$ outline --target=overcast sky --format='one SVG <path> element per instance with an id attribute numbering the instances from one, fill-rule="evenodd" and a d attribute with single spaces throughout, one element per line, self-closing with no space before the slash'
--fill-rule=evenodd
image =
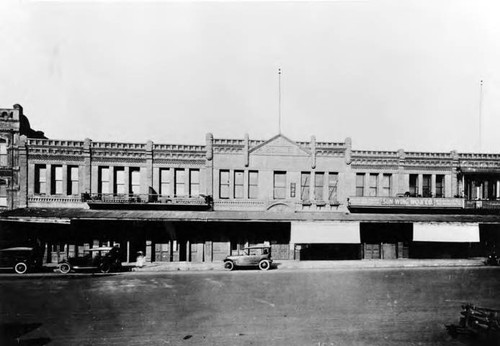
<path id="1" fill-rule="evenodd" d="M 87 137 L 97 141 L 111 141 L 203 144 L 206 132 L 212 132 L 216 138 L 242 138 L 246 132 L 254 139 L 268 139 L 278 133 L 278 68 L 282 67 L 282 133 L 294 140 L 308 140 L 314 134 L 318 141 L 341 141 L 352 136 L 354 149 L 425 151 L 479 151 L 500 152 L 500 2 L 448 0 L 418 1 L 390 0 L 299 2 L 127 2 L 97 1 L 71 2 L 6 0 L 0 3 L 0 107 L 10 107 L 17 102 L 23 106 L 33 128 L 44 131 L 49 138 L 82 140 Z M 482 109 L 480 113 L 480 79 L 484 80 Z M 481 142 L 479 138 L 479 114 L 482 118 Z"/>

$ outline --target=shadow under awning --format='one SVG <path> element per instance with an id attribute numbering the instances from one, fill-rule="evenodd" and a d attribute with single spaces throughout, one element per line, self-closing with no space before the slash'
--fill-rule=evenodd
<path id="1" fill-rule="evenodd" d="M 290 242 L 296 244 L 358 244 L 361 242 L 360 237 L 360 222 L 309 222 L 291 222 L 291 238 Z"/>
<path id="2" fill-rule="evenodd" d="M 480 242 L 479 227 L 478 223 L 414 223 L 413 228 L 413 241 L 432 242 Z"/>

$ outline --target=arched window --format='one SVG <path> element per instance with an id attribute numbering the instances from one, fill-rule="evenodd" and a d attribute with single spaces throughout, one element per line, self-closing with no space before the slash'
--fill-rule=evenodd
<path id="1" fill-rule="evenodd" d="M 8 142 L 6 138 L 0 137 L 0 166 L 7 166 L 8 164 L 8 159 L 7 150 Z"/>
<path id="2" fill-rule="evenodd" d="M 8 181 L 4 179 L 0 179 L 0 207 L 6 207 L 7 205 L 7 193 Z"/>

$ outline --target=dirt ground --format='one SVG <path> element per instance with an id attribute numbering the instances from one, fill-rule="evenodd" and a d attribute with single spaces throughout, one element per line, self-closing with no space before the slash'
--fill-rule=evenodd
<path id="1" fill-rule="evenodd" d="M 74 275 L 16 276 L 5 275 L 0 278 L 0 345 L 278 345 L 479 345 L 482 341 L 466 338 L 453 339 L 446 332 L 445 325 L 458 322 L 461 303 L 470 302 L 480 306 L 500 309 L 500 268 L 451 268 L 379 269 L 270 271 L 264 272 L 251 270 L 228 272 L 133 273 L 110 275 Z"/>

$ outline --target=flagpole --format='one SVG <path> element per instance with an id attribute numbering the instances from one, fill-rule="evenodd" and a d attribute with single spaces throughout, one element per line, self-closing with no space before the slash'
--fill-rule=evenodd
<path id="1" fill-rule="evenodd" d="M 279 68 L 278 71 L 278 90 L 278 114 L 279 120 L 278 118 L 279 132 L 277 133 L 281 134 L 281 68 Z"/>
<path id="2" fill-rule="evenodd" d="M 480 80 L 480 89 L 479 108 L 479 152 L 481 152 L 482 148 L 482 113 L 483 93 L 483 80 Z"/>

